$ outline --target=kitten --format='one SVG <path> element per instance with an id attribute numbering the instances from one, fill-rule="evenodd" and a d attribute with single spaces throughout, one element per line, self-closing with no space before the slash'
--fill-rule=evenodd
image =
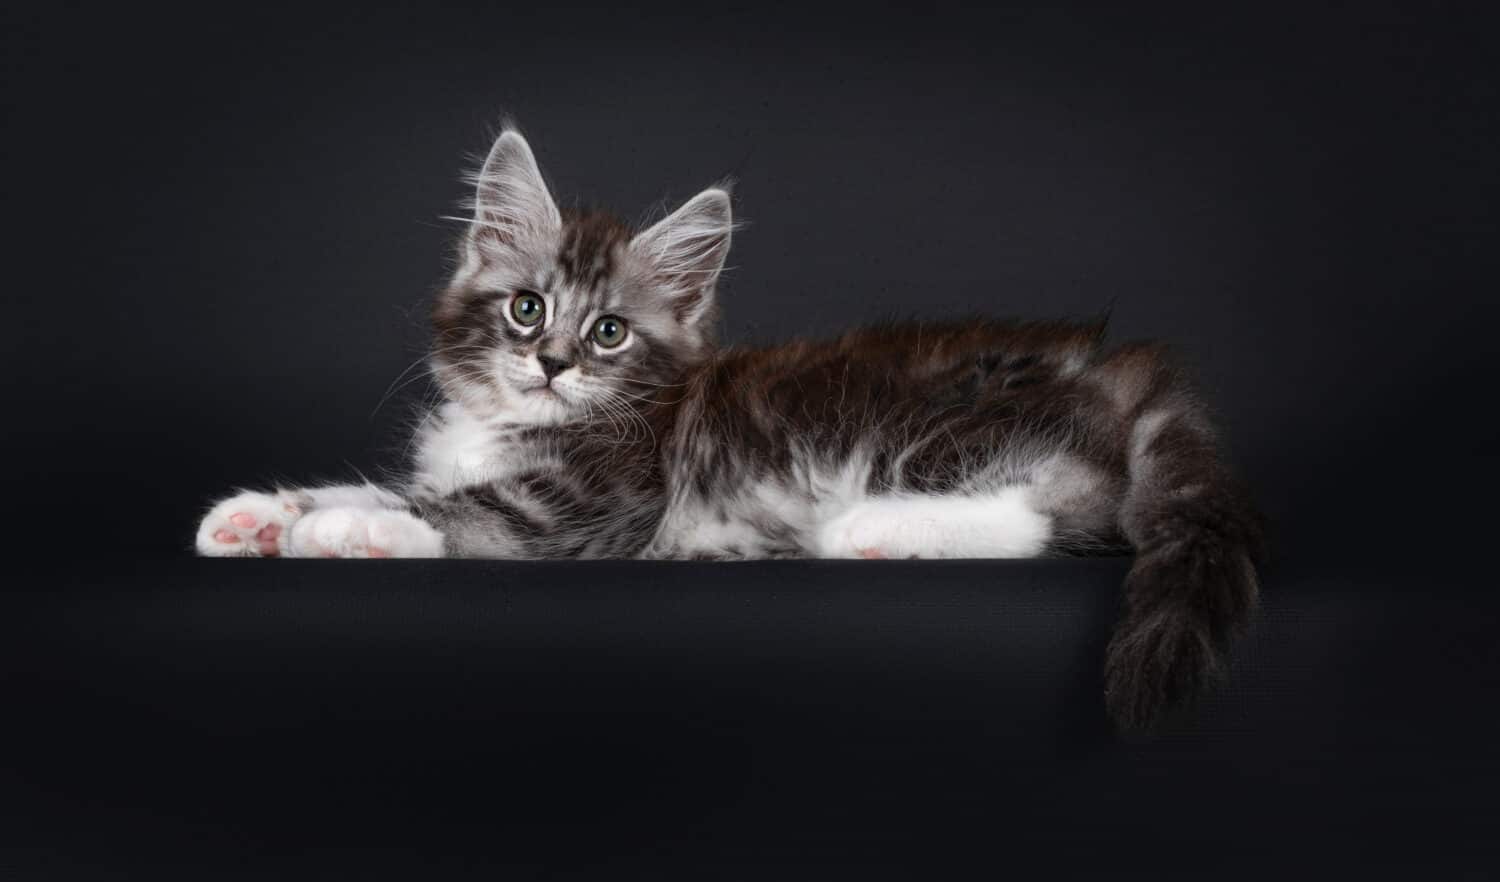
<path id="1" fill-rule="evenodd" d="M 1230 639 L 1248 620 L 1257 598 L 1258 519 L 1215 451 L 1211 427 L 1181 373 L 1156 345 L 1102 348 L 1103 324 L 973 321 L 888 324 L 852 331 L 837 339 L 757 349 L 715 347 L 715 290 L 734 229 L 728 192 L 709 188 L 652 227 L 637 233 L 607 214 L 560 212 L 523 137 L 506 130 L 495 143 L 480 173 L 459 269 L 434 304 L 432 371 L 446 398 L 417 431 L 414 471 L 405 487 L 337 486 L 240 493 L 214 506 L 198 530 L 197 549 L 206 556 L 594 558 L 996 558 L 1134 550 L 1121 621 L 1107 652 L 1106 675 L 1111 712 L 1123 726 L 1149 725 L 1165 708 L 1184 702 L 1221 671 Z"/>

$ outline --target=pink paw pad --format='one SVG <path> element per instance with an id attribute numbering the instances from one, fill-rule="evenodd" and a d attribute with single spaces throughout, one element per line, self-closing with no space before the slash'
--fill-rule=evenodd
<path id="1" fill-rule="evenodd" d="M 231 544 L 237 543 L 241 541 L 239 536 L 229 530 L 219 530 L 214 535 L 214 539 L 220 543 Z"/>
<path id="2" fill-rule="evenodd" d="M 390 552 L 384 549 L 373 547 L 369 547 L 367 550 L 368 557 L 373 558 L 390 558 Z"/>
<path id="3" fill-rule="evenodd" d="M 250 529 L 255 527 L 257 522 L 254 516 L 248 513 L 241 512 L 231 515 L 230 520 L 235 526 L 246 529 Z"/>
<path id="4" fill-rule="evenodd" d="M 882 560 L 887 559 L 887 555 L 878 548 L 865 548 L 863 549 L 857 549 L 858 554 L 863 558 L 869 560 Z"/>
<path id="5" fill-rule="evenodd" d="M 282 530 L 279 524 L 270 524 L 259 531 L 256 536 L 262 556 L 276 556 L 279 552 L 277 542 Z"/>

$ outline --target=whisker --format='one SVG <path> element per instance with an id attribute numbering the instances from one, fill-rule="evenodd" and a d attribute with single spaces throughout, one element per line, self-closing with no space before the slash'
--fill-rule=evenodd
<path id="1" fill-rule="evenodd" d="M 602 374 L 593 374 L 592 377 L 596 378 L 654 386 L 662 388 L 676 388 L 688 385 L 687 383 L 658 383 L 646 380 L 623 376 Z"/>

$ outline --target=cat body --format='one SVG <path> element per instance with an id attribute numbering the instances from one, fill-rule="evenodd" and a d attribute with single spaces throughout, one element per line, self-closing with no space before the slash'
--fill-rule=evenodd
<path id="1" fill-rule="evenodd" d="M 604 213 L 559 211 L 523 138 L 508 131 L 498 139 L 476 181 L 476 199 L 457 272 L 434 304 L 432 374 L 446 398 L 417 429 L 411 476 L 401 487 L 337 486 L 240 493 L 216 504 L 200 525 L 196 547 L 206 556 L 734 559 L 1013 557 L 1135 551 L 1121 619 L 1106 662 L 1110 707 L 1119 723 L 1143 726 L 1220 674 L 1230 637 L 1249 619 L 1257 594 L 1258 519 L 1216 452 L 1210 424 L 1179 368 L 1156 345 L 1103 346 L 1103 324 L 970 321 L 890 323 L 852 331 L 834 339 L 751 348 L 715 346 L 716 286 L 733 229 L 727 192 L 713 187 L 639 233 Z"/>
<path id="2" fill-rule="evenodd" d="M 1062 403 L 1086 361 L 1098 329 L 1071 325 L 1025 325 L 976 320 L 971 322 L 894 324 L 854 331 L 834 340 L 726 353 L 701 371 L 682 406 L 668 459 L 669 505 L 649 552 L 662 557 L 1025 557 L 1118 539 L 1106 512 L 1114 492 L 1076 420 L 1080 410 Z"/>
<path id="3" fill-rule="evenodd" d="M 510 427 L 481 420 L 454 402 L 441 407 L 418 434 L 415 478 L 405 494 L 448 538 L 448 553 L 461 556 L 694 559 L 797 557 L 1021 557 L 1126 546 L 1115 525 L 1122 488 L 1118 435 L 1123 420 L 1092 370 L 1100 327 L 977 322 L 891 325 L 857 331 L 834 341 L 726 351 L 663 390 L 640 394 L 630 413 L 562 427 Z M 477 495 L 518 529 L 469 533 L 466 516 L 448 516 L 461 497 Z M 1099 411 L 1085 418 L 1084 397 Z"/>

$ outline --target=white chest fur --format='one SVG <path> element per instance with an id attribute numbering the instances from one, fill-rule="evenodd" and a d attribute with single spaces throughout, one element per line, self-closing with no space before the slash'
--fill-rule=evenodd
<path id="1" fill-rule="evenodd" d="M 442 496 L 465 487 L 492 481 L 515 468 L 520 454 L 519 446 L 514 440 L 514 429 L 502 424 L 481 420 L 459 405 L 451 402 L 438 407 L 424 424 L 416 439 L 416 485 Z"/>

